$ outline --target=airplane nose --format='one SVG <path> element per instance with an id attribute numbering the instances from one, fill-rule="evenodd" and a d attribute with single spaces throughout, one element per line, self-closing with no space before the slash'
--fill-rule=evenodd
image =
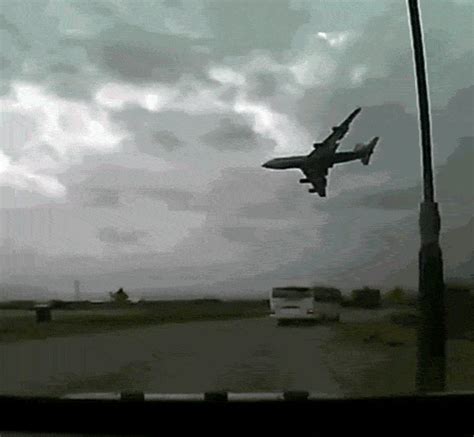
<path id="1" fill-rule="evenodd" d="M 263 168 L 268 168 L 268 162 L 266 162 L 261 165 Z"/>

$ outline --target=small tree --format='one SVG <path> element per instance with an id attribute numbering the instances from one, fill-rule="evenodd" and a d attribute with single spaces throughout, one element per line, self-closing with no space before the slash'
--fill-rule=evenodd
<path id="1" fill-rule="evenodd" d="M 315 300 L 326 302 L 339 302 L 339 303 L 343 300 L 341 291 L 338 289 L 333 287 L 319 286 L 313 286 L 312 289 Z"/>
<path id="2" fill-rule="evenodd" d="M 408 297 L 406 292 L 403 288 L 399 287 L 396 287 L 389 291 L 385 294 L 385 300 L 390 303 L 395 304 L 404 304 L 408 303 Z"/>
<path id="3" fill-rule="evenodd" d="M 351 294 L 352 300 L 352 304 L 355 306 L 365 308 L 375 308 L 380 306 L 381 300 L 381 294 L 379 289 L 373 289 L 366 286 L 362 289 L 358 289 L 352 290 Z"/>
<path id="4" fill-rule="evenodd" d="M 116 292 L 111 292 L 109 293 L 112 301 L 115 303 L 117 303 L 121 304 L 129 302 L 129 296 L 124 292 L 123 288 L 121 288 Z"/>

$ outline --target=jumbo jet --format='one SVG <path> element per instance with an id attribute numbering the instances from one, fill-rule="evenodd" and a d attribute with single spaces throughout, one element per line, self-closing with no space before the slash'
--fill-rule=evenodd
<path id="1" fill-rule="evenodd" d="M 379 138 L 375 137 L 367 144 L 357 144 L 352 152 L 342 152 L 336 153 L 339 146 L 339 142 L 345 135 L 348 131 L 351 123 L 361 110 L 361 108 L 357 108 L 338 126 L 332 128 L 332 133 L 322 142 L 313 144 L 314 149 L 309 155 L 275 158 L 263 164 L 262 167 L 272 169 L 284 170 L 289 169 L 300 169 L 306 177 L 298 181 L 303 184 L 311 184 L 310 193 L 318 193 L 320 197 L 326 197 L 326 191 L 328 170 L 336 164 L 357 160 L 361 160 L 362 164 L 368 165 L 372 154 Z"/>

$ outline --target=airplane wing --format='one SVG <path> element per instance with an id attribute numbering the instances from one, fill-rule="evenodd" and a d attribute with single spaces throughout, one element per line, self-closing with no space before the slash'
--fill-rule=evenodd
<path id="1" fill-rule="evenodd" d="M 360 112 L 362 108 L 357 108 L 338 126 L 332 128 L 333 132 L 321 143 L 315 143 L 314 146 L 315 149 L 323 148 L 327 148 L 331 151 L 335 152 L 339 144 L 338 142 L 345 136 L 349 129 L 351 123 L 354 119 Z"/>
<path id="2" fill-rule="evenodd" d="M 312 193 L 318 193 L 320 197 L 326 197 L 326 190 L 327 182 L 328 168 L 313 168 L 309 169 L 302 169 L 302 171 L 306 177 L 308 182 L 314 187 L 308 191 Z"/>

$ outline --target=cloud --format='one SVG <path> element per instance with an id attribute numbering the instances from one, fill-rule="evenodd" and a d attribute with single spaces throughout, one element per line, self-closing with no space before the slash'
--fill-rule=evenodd
<path id="1" fill-rule="evenodd" d="M 246 77 L 242 74 L 237 72 L 230 68 L 226 67 L 211 67 L 208 74 L 210 78 L 222 84 L 227 85 L 241 86 L 245 85 L 246 81 Z"/>
<path id="2" fill-rule="evenodd" d="M 249 85 L 250 87 L 249 94 L 253 95 L 261 99 L 265 99 L 276 95 L 279 90 L 279 83 L 280 81 L 276 73 L 257 72 L 257 73 L 253 75 L 251 83 Z"/>
<path id="3" fill-rule="evenodd" d="M 139 244 L 142 239 L 146 237 L 148 233 L 144 231 L 121 231 L 115 228 L 111 227 L 105 227 L 98 230 L 98 239 L 104 243 L 115 244 L 130 244 L 132 245 Z"/>
<path id="4" fill-rule="evenodd" d="M 206 201 L 203 195 L 173 188 L 158 188 L 160 187 L 152 188 L 143 187 L 136 190 L 134 194 L 141 196 L 146 197 L 164 202 L 170 211 L 206 211 Z"/>
<path id="5" fill-rule="evenodd" d="M 0 138 L 2 145 L 2 182 L 21 189 L 35 190 L 49 196 L 58 197 L 65 195 L 66 189 L 59 180 L 59 175 L 73 165 L 80 162 L 87 154 L 104 154 L 116 151 L 125 135 L 110 120 L 107 111 L 95 105 L 69 101 L 47 93 L 40 86 L 16 82 L 10 95 L 0 99 L 0 104 L 6 117 L 1 127 Z"/>
<path id="6" fill-rule="evenodd" d="M 87 52 L 90 60 L 106 74 L 122 81 L 133 83 L 149 83 L 158 82 L 173 83 L 184 75 L 194 75 L 199 76 L 209 62 L 209 56 L 199 48 L 199 43 L 195 40 L 188 37 L 157 32 L 156 29 L 149 31 L 135 25 L 116 20 L 114 25 L 103 30 L 100 34 L 100 38 L 86 38 L 75 37 L 69 39 L 69 46 L 83 47 Z"/>
<path id="7" fill-rule="evenodd" d="M 10 110 L 2 119 L 10 128 L 8 142 L 2 142 L 2 183 L 51 196 L 65 196 L 72 215 L 84 214 L 85 221 L 71 250 L 101 254 L 104 247 L 96 237 L 97 231 L 111 226 L 117 233 L 146 228 L 151 234 L 127 250 L 143 251 L 141 260 L 148 260 L 154 251 L 168 252 L 170 264 L 199 264 L 197 279 L 202 266 L 227 262 L 225 270 L 213 269 L 208 278 L 257 274 L 294 261 L 281 275 L 315 275 L 329 267 L 336 271 L 386 244 L 385 239 L 364 241 L 364 232 L 374 232 L 377 224 L 390 223 L 410 211 L 369 207 L 356 203 L 359 196 L 414 184 L 419 178 L 419 150 L 411 48 L 404 4 L 393 2 L 346 2 L 342 9 L 337 2 L 297 1 L 253 1 L 157 2 L 35 2 L 25 7 L 22 2 L 7 2 L 2 26 L 2 93 L 20 81 L 35 87 L 66 115 L 54 123 L 63 134 L 48 135 L 55 140 L 39 142 L 37 132 L 50 131 L 47 113 L 54 109 Z M 439 2 L 423 9 L 433 111 L 434 159 L 439 163 L 450 154 L 458 136 L 470 135 L 472 49 L 465 35 L 470 26 L 467 6 Z M 322 138 L 356 106 L 364 106 L 340 150 L 351 150 L 356 143 L 378 135 L 382 138 L 368 168 L 357 162 L 335 168 L 330 175 L 327 199 L 312 198 L 298 182 L 298 171 L 274 172 L 262 170 L 259 164 L 273 156 L 307 152 L 312 142 Z M 75 126 L 99 121 L 106 131 L 84 136 L 73 134 Z M 437 112 L 459 87 L 463 88 L 451 101 L 452 118 L 442 118 Z M 111 133 L 123 139 L 116 143 L 98 144 Z M 117 269 L 140 261 L 117 259 Z M 119 243 L 104 248 L 118 252 Z M 242 154 L 238 148 L 252 144 Z M 277 276 L 269 273 L 266 284 Z"/>
<path id="8" fill-rule="evenodd" d="M 42 174 L 36 174 L 29 169 L 28 166 L 15 164 L 9 157 L 2 152 L 0 152 L 0 184 L 3 186 L 8 186 L 27 191 L 35 191 L 46 196 L 57 197 L 63 196 L 66 192 L 65 187 L 54 177 Z"/>
<path id="9" fill-rule="evenodd" d="M 350 32 L 318 32 L 317 37 L 325 41 L 332 47 L 338 48 L 342 48 L 346 43 L 351 36 Z"/>
<path id="10" fill-rule="evenodd" d="M 459 139 L 458 146 L 445 163 L 437 168 L 435 174 L 435 183 L 437 200 L 442 204 L 451 208 L 455 207 L 460 215 L 464 214 L 466 207 L 472 212 L 474 212 L 472 206 L 474 203 L 474 178 L 472 172 L 474 165 L 474 137 L 464 137 Z M 417 209 L 421 198 L 422 191 L 421 184 L 419 183 L 411 187 L 403 189 L 388 190 L 369 195 L 361 198 L 358 203 L 367 207 L 387 209 L 404 209 L 413 211 Z"/>
<path id="11" fill-rule="evenodd" d="M 170 151 L 177 149 L 183 146 L 184 144 L 172 131 L 164 130 L 162 131 L 158 131 L 153 134 L 153 138 L 161 145 L 166 149 Z"/>
<path id="12" fill-rule="evenodd" d="M 224 118 L 219 121 L 218 127 L 214 130 L 202 136 L 201 139 L 207 144 L 220 150 L 247 150 L 257 146 L 259 140 L 258 135 L 247 125 L 236 122 L 232 119 L 228 118 Z"/>
<path id="13" fill-rule="evenodd" d="M 283 55 L 285 51 L 290 49 L 294 35 L 302 25 L 311 21 L 307 10 L 302 8 L 298 9 L 292 7 L 291 1 L 283 0 L 262 1 L 256 2 L 251 0 L 227 1 L 214 0 L 206 3 L 205 12 L 209 27 L 214 37 L 212 43 L 212 48 L 216 56 L 242 56 L 254 49 L 264 50 L 279 56 Z"/>
<path id="14" fill-rule="evenodd" d="M 193 80 L 184 80 L 172 86 L 158 85 L 147 87 L 127 85 L 118 83 L 108 84 L 98 90 L 95 99 L 101 105 L 111 110 L 118 111 L 125 109 L 127 105 L 136 105 L 148 111 L 158 113 L 164 111 L 181 111 L 187 114 L 207 114 L 224 113 L 241 115 L 250 123 L 254 132 L 259 135 L 276 143 L 275 152 L 280 153 L 294 152 L 310 142 L 306 134 L 294 120 L 286 114 L 274 110 L 264 102 L 250 100 L 244 91 L 238 92 L 230 102 L 223 98 L 228 87 L 219 88 L 211 87 Z"/>
<path id="15" fill-rule="evenodd" d="M 9 35 L 13 43 L 18 46 L 19 49 L 23 51 L 27 51 L 31 46 L 27 41 L 23 34 L 20 30 L 18 26 L 8 20 L 4 15 L 0 15 L 0 29 Z M 2 42 L 2 49 L 8 41 L 4 39 Z"/>
<path id="16" fill-rule="evenodd" d="M 116 189 L 96 188 L 90 188 L 84 193 L 86 198 L 82 200 L 83 206 L 102 207 L 116 207 L 122 205 L 120 200 L 121 194 L 120 190 Z"/>
<path id="17" fill-rule="evenodd" d="M 268 139 L 273 140 L 276 144 L 275 153 L 291 153 L 299 150 L 307 144 L 309 144 L 310 139 L 289 116 L 272 110 L 269 106 L 262 103 L 253 102 L 243 97 L 239 97 L 236 101 L 233 108 L 236 113 L 250 117 L 253 123 L 253 131 Z"/>
<path id="18" fill-rule="evenodd" d="M 249 244 L 255 243 L 258 239 L 257 235 L 259 234 L 259 228 L 255 227 L 247 226 L 241 227 L 223 227 L 220 232 L 223 237 L 230 241 L 234 241 Z"/>

